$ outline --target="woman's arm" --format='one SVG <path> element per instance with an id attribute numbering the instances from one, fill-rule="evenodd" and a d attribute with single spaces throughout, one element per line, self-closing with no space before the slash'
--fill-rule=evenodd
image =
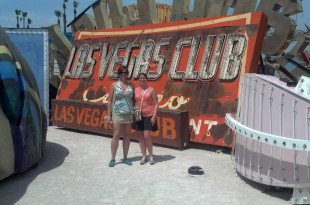
<path id="1" fill-rule="evenodd" d="M 111 112 L 112 108 L 114 93 L 114 89 L 115 85 L 114 84 L 116 83 L 112 83 L 112 86 L 111 84 L 109 93 L 108 108 L 108 113 L 107 117 L 108 117 L 107 121 L 110 122 L 112 118 L 112 110 Z"/>
<path id="2" fill-rule="evenodd" d="M 136 98 L 135 93 L 135 85 L 131 82 L 129 82 L 129 83 L 132 88 L 133 92 L 132 103 L 133 107 L 137 106 L 134 104 L 136 104 L 136 100 L 135 96 Z"/>
<path id="3" fill-rule="evenodd" d="M 154 102 L 154 112 L 153 116 L 151 120 L 152 124 L 153 124 L 153 126 L 156 121 L 156 119 L 159 107 L 157 94 L 154 88 L 152 88 L 152 98 Z"/>

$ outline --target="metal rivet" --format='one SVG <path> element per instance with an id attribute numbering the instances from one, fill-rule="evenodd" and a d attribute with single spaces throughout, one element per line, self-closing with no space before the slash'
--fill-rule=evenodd
<path id="1" fill-rule="evenodd" d="M 303 148 L 306 149 L 307 147 L 306 143 L 305 145 L 304 143 Z"/>
<path id="2" fill-rule="evenodd" d="M 293 142 L 292 147 L 295 148 L 296 146 L 295 142 L 294 144 Z"/>
<path id="3" fill-rule="evenodd" d="M 277 144 L 277 141 L 275 140 L 272 142 L 275 144 Z"/>
<path id="4" fill-rule="evenodd" d="M 245 135 L 247 135 L 247 132 L 245 130 Z"/>
<path id="5" fill-rule="evenodd" d="M 253 138 L 253 134 L 249 135 L 252 137 L 250 138 Z"/>
<path id="6" fill-rule="evenodd" d="M 265 138 L 265 141 L 268 142 L 268 138 Z"/>
<path id="7" fill-rule="evenodd" d="M 258 136 L 257 139 L 260 140 L 260 136 Z"/>
<path id="8" fill-rule="evenodd" d="M 286 142 L 283 142 L 283 146 L 286 146 Z"/>

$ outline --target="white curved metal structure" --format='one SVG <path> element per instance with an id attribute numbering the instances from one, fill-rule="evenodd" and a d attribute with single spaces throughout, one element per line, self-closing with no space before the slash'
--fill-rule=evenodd
<path id="1" fill-rule="evenodd" d="M 246 74 L 243 78 L 241 85 L 239 104 L 237 115 L 233 116 L 229 114 L 226 115 L 226 121 L 228 126 L 234 130 L 236 136 L 233 154 L 237 170 L 240 174 L 249 179 L 260 183 L 274 186 L 295 188 L 292 200 L 292 203 L 310 203 L 310 194 L 309 190 L 310 184 L 310 158 L 309 154 L 310 148 L 309 134 L 310 114 L 310 97 L 297 92 L 293 87 L 288 87 L 285 82 L 280 81 L 277 77 L 254 74 Z"/>

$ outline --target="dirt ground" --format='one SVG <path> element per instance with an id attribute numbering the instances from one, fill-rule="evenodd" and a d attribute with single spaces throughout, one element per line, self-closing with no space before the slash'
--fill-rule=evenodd
<path id="1" fill-rule="evenodd" d="M 0 205 L 16 204 L 25 205 L 49 205 L 62 204 L 87 205 L 98 204 L 102 205 L 117 204 L 167 204 L 171 205 L 178 204 L 200 205 L 213 204 L 224 204 L 237 205 L 244 204 L 259 205 L 263 204 L 277 205 L 290 204 L 292 189 L 271 189 L 270 187 L 255 183 L 239 176 L 235 169 L 230 153 L 230 149 L 224 149 L 223 152 L 218 152 L 219 147 L 191 143 L 188 148 L 183 150 L 155 145 L 154 149 L 156 164 L 139 165 L 141 154 L 137 141 L 132 141 L 129 152 L 129 158 L 133 161 L 133 166 L 128 166 L 120 162 L 113 168 L 107 167 L 110 159 L 110 137 L 72 131 L 52 126 L 48 128 L 45 155 L 36 168 L 32 168 L 24 173 L 10 176 L 0 182 Z M 200 166 L 204 171 L 204 175 L 189 175 L 188 168 L 192 166 Z M 120 141 L 117 157 L 118 162 L 122 157 L 122 145 Z"/>

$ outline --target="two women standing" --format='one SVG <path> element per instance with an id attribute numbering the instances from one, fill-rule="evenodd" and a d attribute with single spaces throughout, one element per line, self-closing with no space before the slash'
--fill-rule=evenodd
<path id="1" fill-rule="evenodd" d="M 119 80 L 111 85 L 108 104 L 108 114 L 106 121 L 113 123 L 113 135 L 111 143 L 111 160 L 109 164 L 110 167 L 114 167 L 116 162 L 115 159 L 119 143 L 119 140 L 122 135 L 123 139 L 123 164 L 132 165 L 131 161 L 127 158 L 130 142 L 129 134 L 132 126 L 136 130 L 139 136 L 139 142 L 141 150 L 143 156 L 140 162 L 141 165 L 147 163 L 146 150 L 148 150 L 150 157 L 150 164 L 155 164 L 153 153 L 153 145 L 151 137 L 151 131 L 155 131 L 158 129 L 156 121 L 156 118 L 158 110 L 158 104 L 157 95 L 154 88 L 147 86 L 147 75 L 143 73 L 138 74 L 140 86 L 135 89 L 132 84 L 128 82 L 127 78 L 128 74 L 128 70 L 125 66 L 121 66 L 118 71 Z M 133 109 L 133 96 L 135 96 L 136 106 L 142 109 L 142 120 L 134 124 L 132 115 Z"/>

